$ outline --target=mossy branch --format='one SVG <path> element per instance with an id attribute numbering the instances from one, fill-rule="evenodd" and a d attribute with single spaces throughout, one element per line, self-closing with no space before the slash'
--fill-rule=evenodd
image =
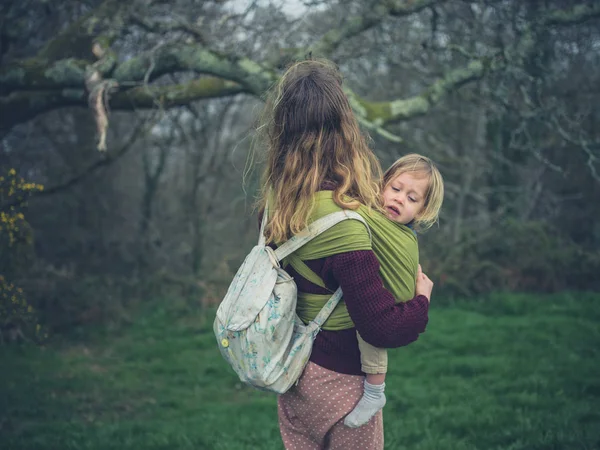
<path id="1" fill-rule="evenodd" d="M 387 124 L 407 120 L 427 114 L 435 104 L 439 103 L 445 96 L 468 83 L 483 78 L 487 72 L 504 69 L 508 64 L 500 54 L 492 58 L 473 60 L 465 67 L 452 70 L 442 78 L 438 80 L 421 94 L 407 99 L 401 99 L 382 102 L 371 102 L 357 97 L 349 93 L 354 108 L 362 122 L 367 124 L 384 136 L 388 132 L 382 128 Z M 539 29 L 530 29 L 522 39 L 514 45 L 512 51 L 521 57 L 521 59 L 513 59 L 509 62 L 513 64 L 522 62 L 523 55 L 533 50 L 535 46 L 534 34 L 542 27 L 546 26 L 561 25 L 565 26 L 580 23 L 600 16 L 600 2 L 588 5 L 579 5 L 563 10 L 553 10 L 541 16 L 537 24 Z M 425 7 L 423 2 L 413 2 L 412 8 L 419 6 Z M 398 137 L 391 135 L 388 139 L 398 141 Z"/>
<path id="2" fill-rule="evenodd" d="M 382 102 L 370 102 L 354 96 L 354 108 L 357 113 L 368 122 L 375 124 L 380 127 L 390 123 L 408 120 L 428 113 L 432 107 L 441 101 L 447 94 L 472 81 L 483 78 L 490 64 L 483 60 L 477 60 L 471 62 L 465 67 L 451 71 L 443 78 L 436 81 L 420 95 L 405 99 L 401 99 Z"/>
<path id="3" fill-rule="evenodd" d="M 188 104 L 193 101 L 204 99 L 230 96 L 249 91 L 237 83 L 213 77 L 205 77 L 185 83 L 166 86 L 145 86 L 141 83 L 135 88 L 118 92 L 111 96 L 108 104 L 111 110 L 130 110 L 152 108 L 159 106 L 166 108 Z M 6 131 L 16 124 L 29 120 L 39 114 L 59 107 L 76 106 L 88 107 L 88 93 L 83 89 L 63 89 L 51 91 L 15 92 L 6 97 L 0 97 L 0 116 L 4 117 L 0 124 L 0 131 Z"/>
<path id="4" fill-rule="evenodd" d="M 188 71 L 211 75 L 239 83 L 256 96 L 262 95 L 277 78 L 274 72 L 248 58 L 227 56 L 195 44 L 185 45 L 177 44 L 163 46 L 153 51 L 143 53 L 120 64 L 113 73 L 113 78 L 120 83 L 145 80 L 151 81 L 165 74 Z"/>
<path id="5" fill-rule="evenodd" d="M 577 5 L 568 9 L 560 10 L 554 10 L 544 15 L 540 24 L 549 26 L 556 25 L 570 25 L 582 23 L 593 18 L 600 17 L 600 2 L 596 1 L 585 5 Z"/>
<path id="6" fill-rule="evenodd" d="M 112 97 L 110 103 L 111 109 L 118 109 L 122 110 L 131 109 L 152 108 L 158 106 L 165 108 L 184 105 L 197 100 L 232 96 L 241 93 L 248 92 L 242 86 L 237 83 L 213 77 L 206 77 L 185 83 L 167 86 L 140 86 L 124 92 L 121 92 Z"/>
<path id="7" fill-rule="evenodd" d="M 276 79 L 275 73 L 247 58 L 234 58 L 205 49 L 197 45 L 165 45 L 153 51 L 145 52 L 116 66 L 116 57 L 109 52 L 95 65 L 104 79 L 107 71 L 112 74 L 111 78 L 121 85 L 129 86 L 144 82 L 150 82 L 162 75 L 189 71 L 212 75 L 244 85 L 247 90 L 258 96 L 265 92 Z M 83 88 L 85 84 L 87 66 L 92 65 L 90 61 L 69 58 L 54 62 L 48 62 L 36 58 L 24 61 L 19 61 L 0 70 L 0 82 L 3 96 L 15 91 L 55 90 L 78 87 Z"/>
<path id="8" fill-rule="evenodd" d="M 87 94 L 85 88 L 86 72 L 92 65 L 103 80 L 113 81 L 120 89 L 111 96 L 109 106 L 113 109 L 149 108 L 159 105 L 167 108 L 185 104 L 199 99 L 228 96 L 244 93 L 260 98 L 277 79 L 276 68 L 268 67 L 250 59 L 217 53 L 198 44 L 168 44 L 138 55 L 119 64 L 117 56 L 110 52 L 110 40 L 124 19 L 126 11 L 120 9 L 121 1 L 107 0 L 95 11 L 59 36 L 86 36 L 92 39 L 89 50 L 93 57 L 54 59 L 57 53 L 51 50 L 56 44 L 51 43 L 35 58 L 25 61 L 19 61 L 0 69 L 0 113 L 3 119 L 0 123 L 0 130 L 5 131 L 43 112 L 62 107 L 75 105 L 86 106 Z M 381 102 L 369 102 L 350 93 L 353 106 L 362 123 L 382 134 L 388 134 L 382 127 L 387 124 L 424 115 L 447 95 L 461 86 L 484 77 L 487 72 L 502 69 L 508 65 L 521 64 L 518 56 L 531 50 L 534 46 L 536 30 L 532 27 L 531 32 L 504 53 L 507 58 L 473 60 L 465 67 L 452 70 L 419 95 L 411 98 Z M 328 56 L 345 40 L 375 25 L 386 16 L 403 16 L 412 14 L 441 3 L 445 0 L 426 0 L 398 1 L 386 0 L 376 4 L 370 14 L 347 21 L 344 28 L 330 31 L 311 49 Z M 537 21 L 537 27 L 575 24 L 600 15 L 600 6 L 597 2 L 548 12 Z M 149 84 L 158 77 L 179 72 L 193 72 L 212 76 L 183 84 L 157 87 Z M 115 14 L 113 23 L 109 28 L 107 19 L 111 13 Z"/>

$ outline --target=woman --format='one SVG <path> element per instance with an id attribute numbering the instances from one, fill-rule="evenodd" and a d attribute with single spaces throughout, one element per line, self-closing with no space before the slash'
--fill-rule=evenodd
<path id="1" fill-rule="evenodd" d="M 429 298 L 433 284 L 423 273 L 417 278 L 416 296 L 408 302 L 397 304 L 393 294 L 385 289 L 379 273 L 379 262 L 372 249 L 368 231 L 359 221 L 347 220 L 335 226 L 303 248 L 318 250 L 302 264 L 310 270 L 296 270 L 297 264 L 287 268 L 299 287 L 299 309 L 305 296 L 329 294 L 341 286 L 344 296 L 342 305 L 355 327 L 319 332 L 315 340 L 310 360 L 297 385 L 278 398 L 278 409 L 281 434 L 286 449 L 383 449 L 383 423 L 380 411 L 365 426 L 350 429 L 343 424 L 343 419 L 354 407 L 362 396 L 363 380 L 357 334 L 374 347 L 391 348 L 407 345 L 415 340 L 425 329 L 428 319 Z M 309 60 L 293 64 L 281 78 L 267 104 L 265 125 L 261 128 L 266 132 L 267 163 L 263 179 L 261 203 L 263 207 L 269 197 L 269 214 L 265 232 L 268 242 L 275 244 L 283 242 L 329 211 L 320 208 L 315 199 L 319 192 L 330 191 L 334 207 L 340 209 L 358 209 L 360 205 L 376 210 L 382 210 L 379 182 L 381 172 L 377 161 L 361 133 L 347 98 L 343 91 L 341 75 L 330 62 Z M 317 280 L 305 275 L 312 272 L 317 275 Z"/>

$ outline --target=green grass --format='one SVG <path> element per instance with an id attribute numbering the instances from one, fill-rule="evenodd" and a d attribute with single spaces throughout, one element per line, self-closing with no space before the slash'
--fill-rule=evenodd
<path id="1" fill-rule="evenodd" d="M 599 294 L 563 294 L 554 296 L 498 295 L 473 303 L 460 303 L 446 307 L 432 307 L 428 331 L 413 345 L 390 352 L 390 371 L 387 381 L 388 403 L 384 411 L 386 449 L 424 450 L 516 449 L 600 449 L 600 326 Z M 243 387 L 221 358 L 210 328 L 210 318 L 196 317 L 185 308 L 153 308 L 139 314 L 133 325 L 115 330 L 91 330 L 80 339 L 52 343 L 43 348 L 28 346 L 0 346 L 0 449 L 281 449 L 274 396 Z"/>

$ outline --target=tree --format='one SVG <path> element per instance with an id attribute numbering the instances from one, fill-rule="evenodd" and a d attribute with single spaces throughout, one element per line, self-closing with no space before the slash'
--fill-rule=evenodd
<path id="1" fill-rule="evenodd" d="M 305 48 L 280 50 L 275 60 L 271 55 L 259 61 L 234 52 L 224 53 L 203 28 L 183 20 L 175 13 L 163 21 L 150 14 L 140 15 L 139 10 L 159 12 L 166 5 L 158 1 L 121 2 L 117 0 L 106 0 L 75 21 L 47 43 L 32 57 L 10 59 L 0 72 L 2 86 L 0 112 L 4 118 L 1 128 L 5 131 L 46 111 L 67 106 L 85 106 L 89 98 L 95 104 L 102 103 L 103 96 L 108 96 L 111 109 L 167 108 L 186 104 L 199 99 L 231 96 L 242 93 L 260 98 L 277 77 L 277 67 L 283 60 L 297 58 L 309 53 L 333 58 L 337 49 L 347 41 L 379 25 L 389 17 L 399 18 L 415 15 L 427 10 L 433 10 L 448 2 L 441 0 L 382 1 L 366 5 L 358 15 L 348 18 Z M 448 94 L 463 85 L 480 79 L 488 73 L 501 70 L 518 70 L 535 49 L 535 41 L 550 27 L 573 25 L 600 16 L 600 5 L 596 2 L 581 2 L 570 7 L 543 9 L 510 44 L 486 52 L 463 66 L 446 70 L 428 89 L 410 98 L 373 102 L 352 94 L 355 110 L 365 125 L 376 130 L 392 122 L 410 119 L 425 114 Z M 216 20 L 224 24 L 233 23 L 232 32 L 244 25 L 249 12 L 237 20 L 229 20 L 222 5 L 215 3 L 204 9 L 199 19 Z M 127 44 L 141 32 L 162 36 L 160 42 L 152 48 L 130 54 Z M 200 76 L 168 83 L 152 84 L 157 79 L 182 72 L 192 72 Z M 507 2 L 492 2 L 500 4 L 498 10 Z"/>
<path id="2" fill-rule="evenodd" d="M 438 279 L 453 278 L 468 292 L 535 284 L 525 279 L 560 278 L 547 268 L 532 276 L 523 267 L 509 267 L 519 250 L 518 242 L 498 248 L 497 241 L 508 221 L 523 224 L 522 235 L 542 236 L 532 223 L 539 221 L 552 238 L 572 240 L 578 251 L 600 249 L 600 232 L 594 219 L 600 211 L 593 198 L 600 193 L 600 136 L 596 126 L 600 64 L 597 58 L 599 3 L 591 1 L 443 0 L 329 0 L 305 2 L 301 16 L 285 13 L 282 2 L 257 2 L 133 0 L 72 0 L 58 3 L 17 0 L 3 2 L 0 12 L 7 18 L 0 32 L 0 143 L 0 166 L 18 167 L 46 188 L 33 196 L 30 215 L 39 259 L 52 266 L 72 261 L 72 271 L 115 276 L 165 268 L 194 280 L 209 279 L 216 265 L 225 269 L 238 261 L 256 232 L 256 221 L 247 217 L 252 187 L 243 192 L 240 181 L 251 140 L 252 121 L 265 93 L 290 61 L 312 56 L 329 58 L 340 64 L 348 94 L 361 125 L 372 137 L 376 152 L 385 166 L 409 150 L 425 153 L 439 163 L 445 178 L 447 195 L 440 228 L 421 241 L 428 272 Z M 546 258 L 539 250 L 535 262 L 560 259 L 558 253 Z M 558 223 L 565 224 L 556 235 L 547 231 Z M 475 288 L 462 278 L 483 280 Z M 13 206 L 10 201 L 0 204 L 0 211 Z"/>

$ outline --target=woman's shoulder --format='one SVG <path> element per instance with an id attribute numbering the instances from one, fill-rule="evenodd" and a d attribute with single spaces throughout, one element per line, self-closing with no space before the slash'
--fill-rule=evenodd
<path id="1" fill-rule="evenodd" d="M 315 205 L 310 218 L 311 223 L 328 215 L 346 210 L 334 202 L 332 191 L 326 190 L 322 191 L 318 191 L 315 195 Z M 344 230 L 356 235 L 356 233 L 360 234 L 364 233 L 368 235 L 368 226 L 366 227 L 364 223 L 351 217 L 351 218 L 340 222 L 332 227 L 338 230 Z"/>

